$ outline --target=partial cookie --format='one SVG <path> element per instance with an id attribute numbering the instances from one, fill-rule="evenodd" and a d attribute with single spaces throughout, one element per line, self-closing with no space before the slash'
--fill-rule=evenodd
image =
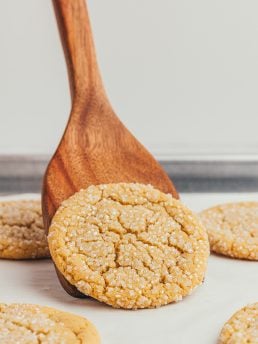
<path id="1" fill-rule="evenodd" d="M 221 332 L 219 340 L 219 344 L 258 344 L 258 302 L 251 305 L 249 305 L 236 312 L 227 322 L 224 326 Z"/>
<path id="2" fill-rule="evenodd" d="M 209 251 L 209 245 L 206 231 L 194 214 L 179 201 L 149 185 L 120 183 L 104 185 L 92 186 L 75 194 L 63 203 L 56 213 L 50 226 L 48 239 L 51 255 L 57 267 L 67 280 L 83 293 L 117 308 L 141 308 L 156 307 L 180 300 L 203 282 Z"/>
<path id="3" fill-rule="evenodd" d="M 77 344 L 96 344 L 100 343 L 99 335 L 93 324 L 84 318 L 73 314 L 60 311 L 52 308 L 26 304 L 0 304 L 0 343 L 3 344 L 36 344 L 40 343 L 49 344 Z"/>
<path id="4" fill-rule="evenodd" d="M 230 203 L 218 206 L 205 210 L 200 213 L 200 218 L 202 222 L 207 229 L 211 248 L 211 250 L 217 253 L 232 257 L 253 260 L 258 260 L 258 202 L 240 202 L 238 203 Z"/>
<path id="5" fill-rule="evenodd" d="M 45 258 L 50 256 L 49 252 L 47 240 L 43 225 L 41 209 L 41 202 L 38 200 L 19 200 L 15 201 L 0 202 L 0 258 L 17 259 Z"/>

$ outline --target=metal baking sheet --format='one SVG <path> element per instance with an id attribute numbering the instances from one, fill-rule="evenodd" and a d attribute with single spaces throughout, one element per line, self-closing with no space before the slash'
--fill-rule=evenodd
<path id="1" fill-rule="evenodd" d="M 173 157 L 159 160 L 173 181 L 179 192 L 246 192 L 254 192 L 258 191 L 258 159 L 251 158 L 249 159 L 228 159 L 217 157 L 205 159 L 195 158 L 185 158 Z M 37 193 L 41 191 L 42 177 L 46 168 L 49 156 L 0 156 L 0 194 L 8 194 L 28 192 Z"/>
<path id="2" fill-rule="evenodd" d="M 114 309 L 91 299 L 75 299 L 64 292 L 57 279 L 52 262 L 48 259 L 35 261 L 20 261 L 0 260 L 1 281 L 0 286 L 1 302 L 19 302 L 32 303 L 50 306 L 87 317 L 94 323 L 100 332 L 102 343 L 111 344 L 175 343 L 182 344 L 190 343 L 207 344 L 215 344 L 224 323 L 235 311 L 249 303 L 257 302 L 258 285 L 257 262 L 230 259 L 222 256 L 211 255 L 209 259 L 208 268 L 204 284 L 196 289 L 192 294 L 180 302 L 161 307 L 157 309 L 132 311 Z M 258 200 L 258 162 L 254 160 L 240 160 L 210 159 L 206 160 L 190 159 L 165 159 L 160 161 L 173 180 L 181 195 L 182 201 L 194 211 L 199 211 L 214 204 L 232 201 Z M 49 157 L 45 156 L 0 156 L 0 200 L 23 198 L 39 198 L 42 179 Z"/>

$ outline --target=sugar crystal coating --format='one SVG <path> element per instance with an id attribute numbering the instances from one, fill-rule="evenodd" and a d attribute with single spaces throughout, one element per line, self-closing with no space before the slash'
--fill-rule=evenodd
<path id="1" fill-rule="evenodd" d="M 219 344 L 258 344 L 258 302 L 247 306 L 236 312 L 227 322 L 224 326 L 221 332 L 219 340 Z"/>
<path id="2" fill-rule="evenodd" d="M 237 203 L 229 203 L 204 210 L 200 214 L 200 219 L 208 232 L 211 250 L 217 253 L 232 257 L 253 260 L 258 260 L 258 202 L 241 202 Z"/>
<path id="3" fill-rule="evenodd" d="M 48 239 L 51 254 L 54 261 L 59 270 L 70 283 L 75 286 L 83 293 L 117 308 L 141 308 L 156 307 L 180 300 L 203 282 L 209 250 L 207 233 L 194 214 L 183 205 L 180 201 L 173 199 L 171 195 L 165 194 L 149 185 L 120 183 L 114 184 L 92 186 L 75 194 L 63 203 L 56 213 L 50 226 Z"/>
<path id="4" fill-rule="evenodd" d="M 86 319 L 76 315 L 56 310 L 56 309 L 27 304 L 0 304 L 0 344 L 7 344 L 17 343 L 22 344 L 77 344 L 99 344 L 100 342 L 98 334 L 94 326 Z"/>
<path id="5" fill-rule="evenodd" d="M 15 259 L 19 259 L 42 258 L 49 257 L 49 252 L 48 245 L 43 223 L 41 208 L 41 202 L 38 200 L 18 200 L 14 201 L 0 202 L 0 258 Z"/>

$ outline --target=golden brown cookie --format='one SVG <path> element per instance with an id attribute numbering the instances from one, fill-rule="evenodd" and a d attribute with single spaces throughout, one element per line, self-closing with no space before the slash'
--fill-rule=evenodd
<path id="1" fill-rule="evenodd" d="M 93 324 L 84 318 L 73 314 L 64 312 L 51 308 L 28 304 L 0 304 L 0 344 L 36 344 L 40 343 L 49 344 L 96 344 L 100 343 L 99 335 Z"/>
<path id="2" fill-rule="evenodd" d="M 219 340 L 219 344 L 258 344 L 258 302 L 251 305 L 249 305 L 236 312 L 227 322 L 224 326 L 221 332 Z"/>
<path id="3" fill-rule="evenodd" d="M 253 260 L 258 260 L 258 202 L 240 202 L 238 203 L 230 203 L 213 207 L 205 210 L 200 213 L 200 218 L 203 224 L 207 228 L 211 249 L 211 250 L 217 253 L 232 257 Z"/>
<path id="4" fill-rule="evenodd" d="M 194 214 L 179 201 L 149 185 L 120 183 L 104 185 L 92 186 L 75 194 L 63 203 L 56 213 L 50 226 L 48 239 L 51 254 L 55 264 L 68 281 L 83 293 L 117 308 L 141 308 L 156 307 L 180 300 L 203 282 L 209 251 L 207 233 Z"/>
<path id="5" fill-rule="evenodd" d="M 0 202 L 0 258 L 17 259 L 21 259 L 42 258 L 49 257 L 49 253 L 47 240 L 43 225 L 41 209 L 41 202 L 38 200 L 19 200 L 15 201 Z"/>

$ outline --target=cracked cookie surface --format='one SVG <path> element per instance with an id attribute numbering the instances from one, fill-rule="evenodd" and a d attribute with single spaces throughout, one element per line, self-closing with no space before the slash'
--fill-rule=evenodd
<path id="1" fill-rule="evenodd" d="M 43 225 L 43 222 L 41 208 L 41 202 L 38 200 L 18 200 L 16 201 L 12 201 L 0 202 L 0 258 L 15 259 L 22 259 L 43 258 L 50 257 L 47 240 Z"/>
<path id="2" fill-rule="evenodd" d="M 254 260 L 258 260 L 258 202 L 240 202 L 238 203 L 230 203 L 216 206 L 205 210 L 200 213 L 200 217 L 201 221 L 206 228 L 208 232 L 211 250 L 217 253 L 236 258 Z"/>
<path id="3" fill-rule="evenodd" d="M 147 308 L 156 307 L 181 300 L 183 296 L 190 294 L 192 290 L 203 282 L 209 250 L 208 240 L 206 231 L 193 213 L 184 206 L 180 201 L 173 199 L 171 195 L 165 194 L 149 185 L 120 183 L 94 186 L 80 191 L 62 203 L 55 215 L 50 226 L 48 238 L 51 255 L 58 269 L 68 281 L 83 293 L 117 308 Z"/>
<path id="4" fill-rule="evenodd" d="M 26 304 L 0 304 L 0 344 L 35 344 L 77 344 L 99 344 L 100 342 L 98 334 L 94 326 L 85 318 L 69 313 L 64 312 L 48 307 Z"/>
<path id="5" fill-rule="evenodd" d="M 219 344 L 258 344 L 258 302 L 247 306 L 236 312 L 227 322 L 224 326 L 221 332 L 219 340 Z"/>

